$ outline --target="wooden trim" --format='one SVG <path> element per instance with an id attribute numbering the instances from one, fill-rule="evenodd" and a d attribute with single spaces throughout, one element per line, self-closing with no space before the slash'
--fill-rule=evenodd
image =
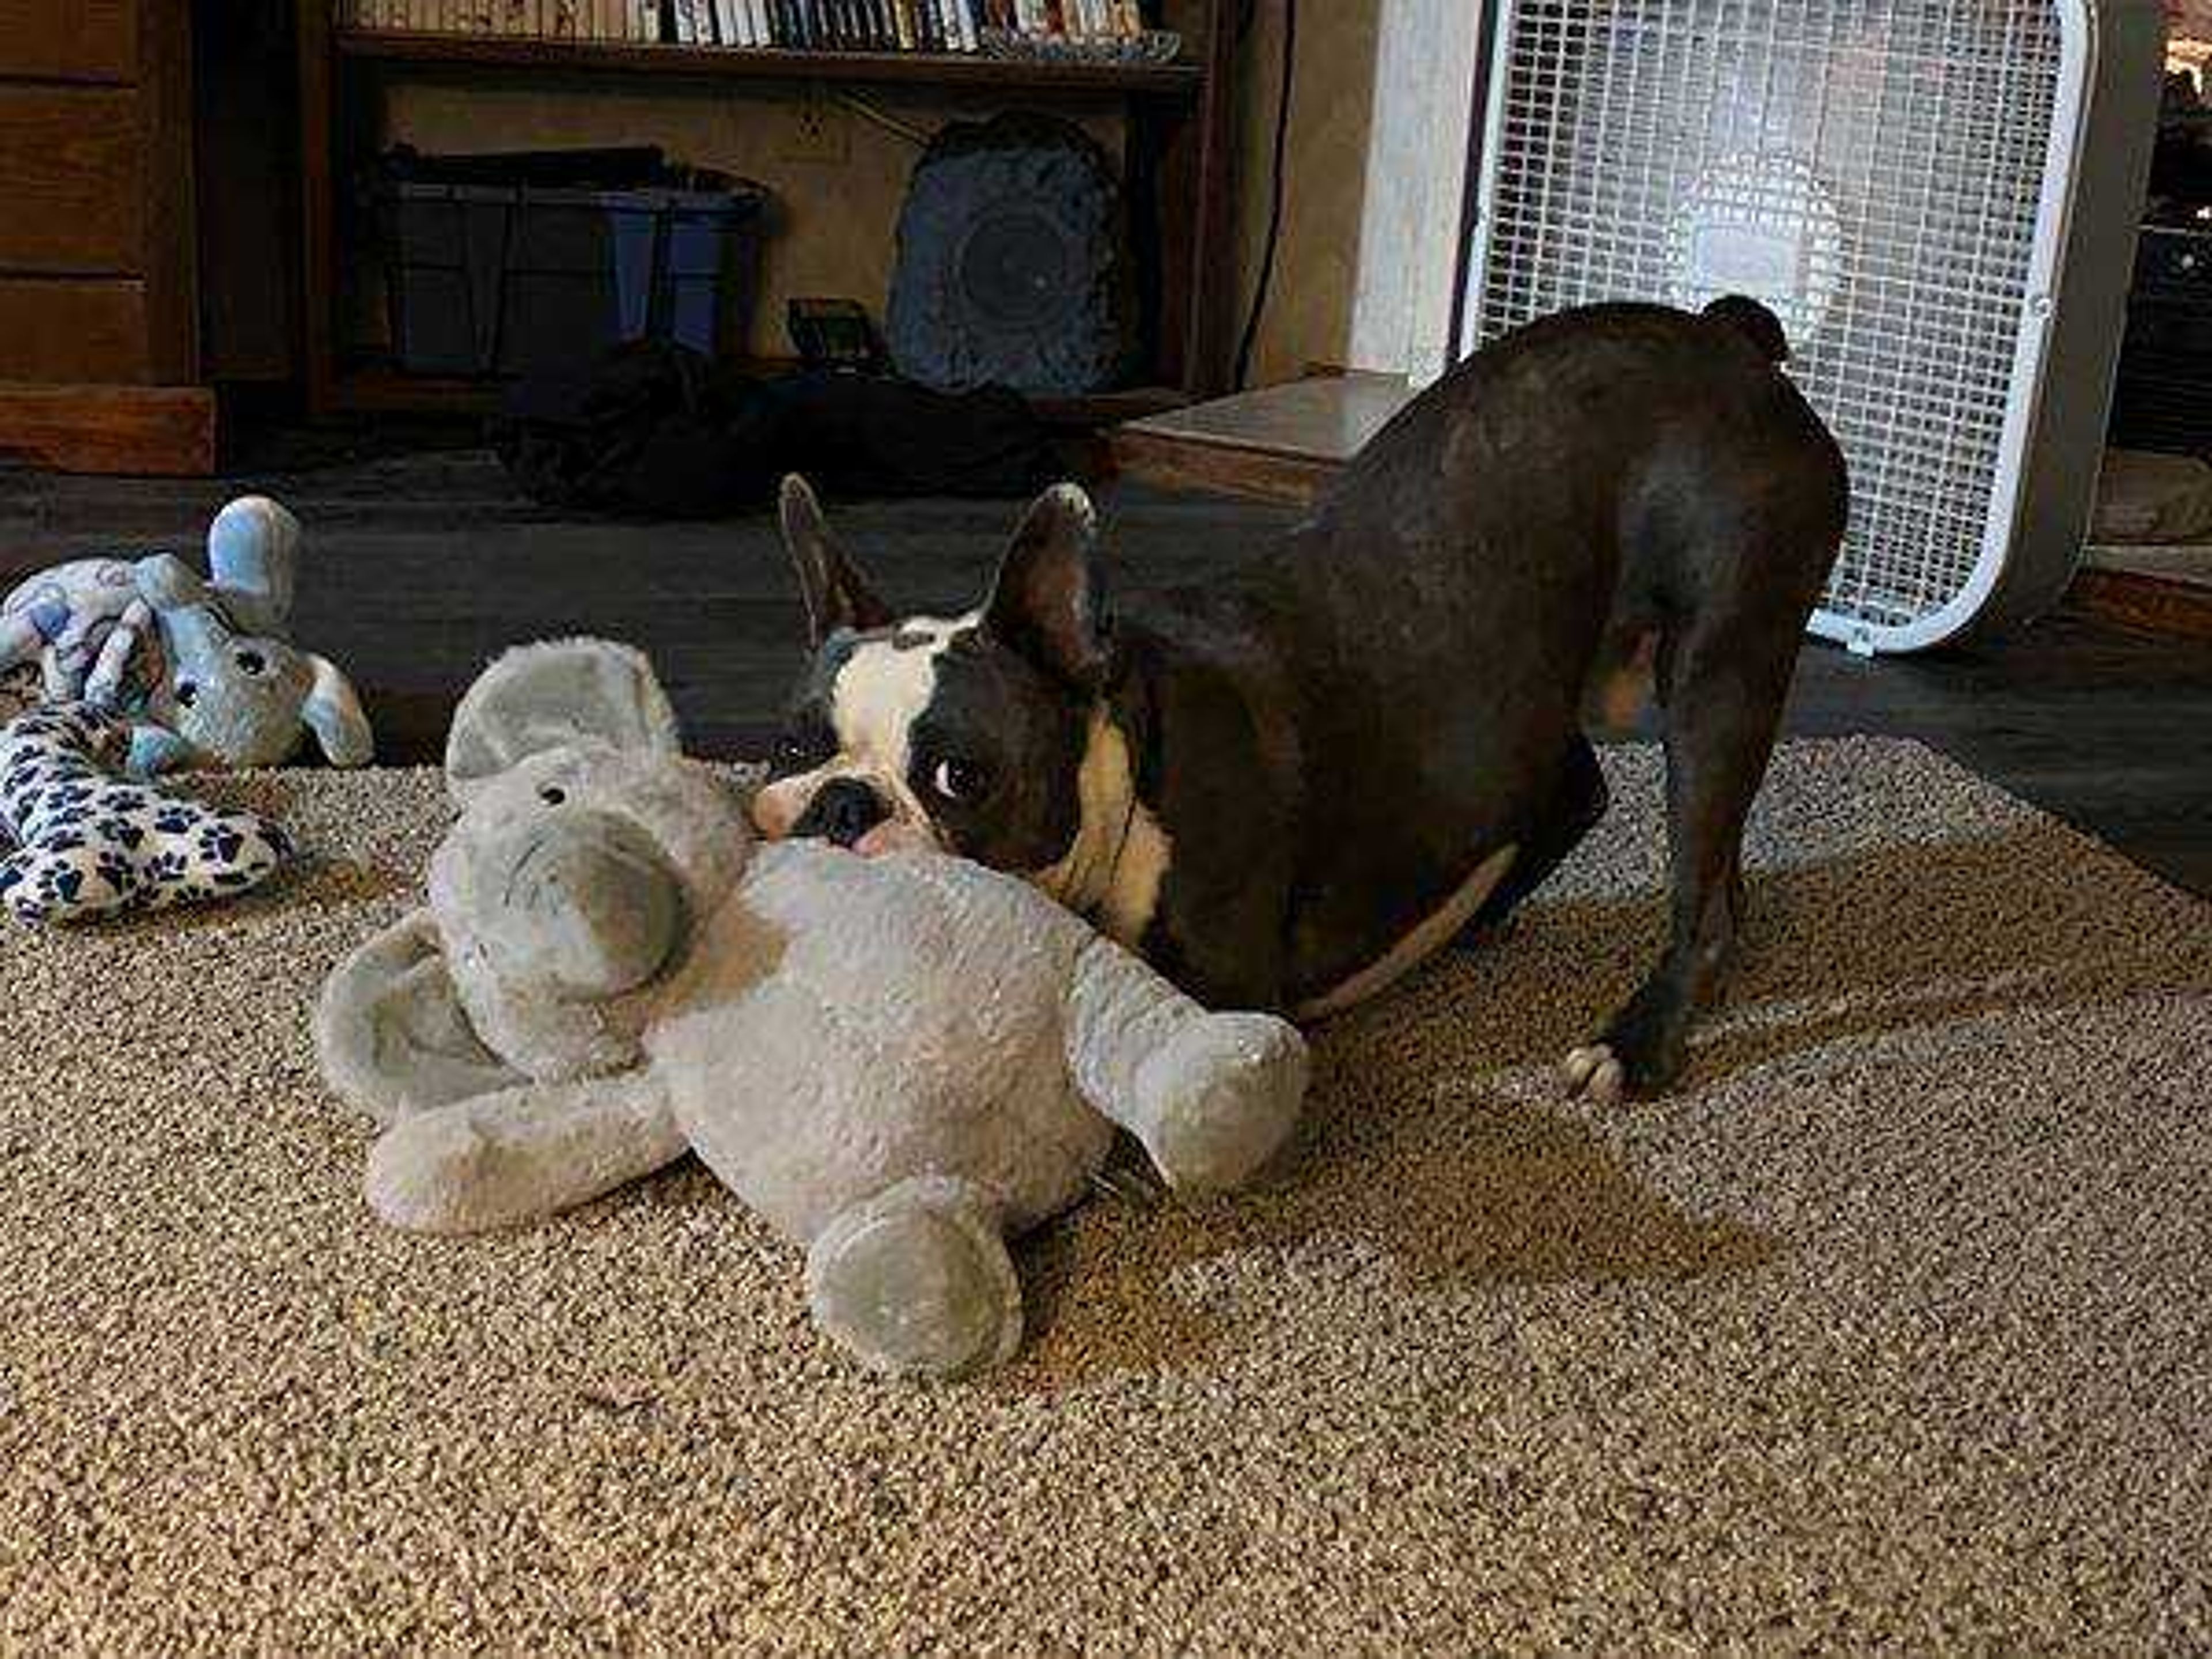
<path id="1" fill-rule="evenodd" d="M 88 87 L 42 82 L 0 82 L 0 268 L 11 273 L 65 276 L 136 275 L 142 270 L 145 240 L 146 140 L 140 125 L 142 94 L 127 88 Z"/>
<path id="2" fill-rule="evenodd" d="M 2154 574 L 2087 567 L 2080 571 L 2068 593 L 2069 608 L 2138 630 L 2187 638 L 2212 639 L 2212 589 L 2202 584 L 2164 578 Z"/>
<path id="3" fill-rule="evenodd" d="M 296 9 L 295 35 L 301 156 L 300 173 L 301 240 L 298 326 L 302 381 L 307 410 L 318 416 L 332 409 L 335 397 L 335 246 L 333 74 L 329 8 L 322 0 L 301 0 Z"/>
<path id="4" fill-rule="evenodd" d="M 20 277 L 0 275 L 0 378 L 37 382 L 143 383 L 149 379 L 145 284 L 137 278 Z"/>
<path id="5" fill-rule="evenodd" d="M 137 36 L 141 0 L 0 0 L 0 77 L 64 82 L 82 85 L 128 86 L 137 78 L 139 56 Z M 156 10 L 169 0 L 156 0 Z"/>
<path id="6" fill-rule="evenodd" d="M 149 0 L 141 9 L 139 122 L 143 160 L 141 167 L 148 353 L 147 378 L 156 384 L 184 385 L 199 379 L 198 256 L 195 214 L 196 173 L 190 6 Z"/>
<path id="7" fill-rule="evenodd" d="M 1206 491 L 1302 505 L 1313 501 L 1342 471 L 1342 464 L 1273 452 L 1203 442 L 1124 428 L 1109 433 L 1106 446 L 1111 470 L 1118 476 L 1170 488 Z"/>
<path id="8" fill-rule="evenodd" d="M 386 368 L 365 367 L 340 371 L 330 383 L 325 407 L 347 412 L 481 416 L 496 411 L 509 382 L 499 380 L 410 375 Z M 1186 406 L 1190 400 L 1178 388 L 1138 386 L 1092 394 L 1029 397 L 1025 399 L 1039 419 L 1048 425 L 1087 430 L 1159 414 Z M 803 367 L 797 359 L 732 359 L 733 368 L 765 378 L 792 373 Z"/>
<path id="9" fill-rule="evenodd" d="M 202 477 L 214 473 L 216 461 L 216 406 L 212 392 L 197 387 L 34 386 L 0 382 L 0 455 L 60 472 Z"/>
<path id="10" fill-rule="evenodd" d="M 1194 137 L 1197 149 L 1190 241 L 1195 255 L 1187 276 L 1184 365 L 1179 383 L 1198 400 L 1232 391 L 1237 297 L 1233 197 L 1236 146 L 1234 88 L 1236 79 L 1237 33 L 1230 0 L 1210 0 L 1206 12 L 1204 78 Z"/>

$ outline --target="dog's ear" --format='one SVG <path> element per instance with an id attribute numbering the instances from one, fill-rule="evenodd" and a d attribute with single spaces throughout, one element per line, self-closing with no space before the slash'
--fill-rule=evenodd
<path id="1" fill-rule="evenodd" d="M 830 531 L 814 493 L 803 478 L 794 473 L 783 478 L 780 497 L 780 516 L 783 538 L 800 582 L 808 617 L 811 644 L 817 647 L 838 629 L 867 629 L 887 625 L 895 614 L 876 596 Z"/>
<path id="2" fill-rule="evenodd" d="M 1003 557 L 982 616 L 986 630 L 1052 674 L 1080 689 L 1095 690 L 1103 676 L 1107 658 L 1102 575 L 1097 557 L 1097 513 L 1084 489 L 1065 482 L 1047 490 L 1029 507 Z"/>

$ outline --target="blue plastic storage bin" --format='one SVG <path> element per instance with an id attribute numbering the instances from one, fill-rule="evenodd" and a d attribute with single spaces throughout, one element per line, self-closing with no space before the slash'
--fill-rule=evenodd
<path id="1" fill-rule="evenodd" d="M 712 356 L 744 342 L 750 317 L 765 191 L 749 184 L 714 190 L 601 190 L 393 181 L 380 186 L 392 340 L 400 367 L 409 373 L 475 377 L 517 375 L 549 364 L 580 362 L 617 343 L 648 337 L 672 340 Z"/>

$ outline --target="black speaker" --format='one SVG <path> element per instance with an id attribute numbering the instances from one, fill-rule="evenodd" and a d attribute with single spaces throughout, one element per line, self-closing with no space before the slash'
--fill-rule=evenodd
<path id="1" fill-rule="evenodd" d="M 886 325 L 887 347 L 897 372 L 927 386 L 953 391 L 993 383 L 1033 394 L 1075 395 L 1106 390 L 1126 382 L 1137 358 L 1135 286 L 1128 252 L 1125 204 L 1109 160 L 1097 143 L 1079 126 L 1046 116 L 1014 112 L 980 123 L 952 123 L 939 133 L 916 166 L 901 216 Z"/>

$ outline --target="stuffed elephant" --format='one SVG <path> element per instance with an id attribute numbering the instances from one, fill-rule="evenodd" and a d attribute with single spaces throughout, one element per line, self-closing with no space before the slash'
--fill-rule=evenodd
<path id="1" fill-rule="evenodd" d="M 817 842 L 754 843 L 738 790 L 678 751 L 672 714 L 642 657 L 605 641 L 572 641 L 522 647 L 497 660 L 463 697 L 448 742 L 447 777 L 459 817 L 433 858 L 427 904 L 359 949 L 327 981 L 316 1018 L 320 1062 L 335 1091 L 385 1127 L 368 1158 L 368 1198 L 381 1218 L 404 1230 L 456 1234 L 526 1222 L 604 1194 L 692 1150 L 751 1208 L 806 1249 L 807 1295 L 819 1328 L 872 1369 L 907 1376 L 957 1376 L 1009 1355 L 1021 1333 L 1020 1293 L 1004 1240 L 1074 1203 L 1106 1162 L 1116 1124 L 1133 1133 L 1172 1187 L 1224 1188 L 1252 1175 L 1292 1131 L 1306 1085 L 1307 1055 L 1294 1028 L 1267 1015 L 1208 1013 L 1025 882 L 932 852 L 866 858 Z"/>
<path id="2" fill-rule="evenodd" d="M 125 714 L 133 722 L 127 767 L 138 776 L 188 766 L 242 768 L 274 765 L 289 759 L 311 731 L 331 764 L 358 767 L 371 758 L 373 736 L 354 689 L 335 664 L 290 644 L 286 635 L 299 555 L 300 526 L 289 511 L 264 496 L 231 501 L 213 521 L 207 540 L 212 580 L 204 579 L 174 555 L 81 560 L 42 571 L 21 584 L 0 603 L 0 674 L 37 663 L 49 702 L 88 702 Z"/>

